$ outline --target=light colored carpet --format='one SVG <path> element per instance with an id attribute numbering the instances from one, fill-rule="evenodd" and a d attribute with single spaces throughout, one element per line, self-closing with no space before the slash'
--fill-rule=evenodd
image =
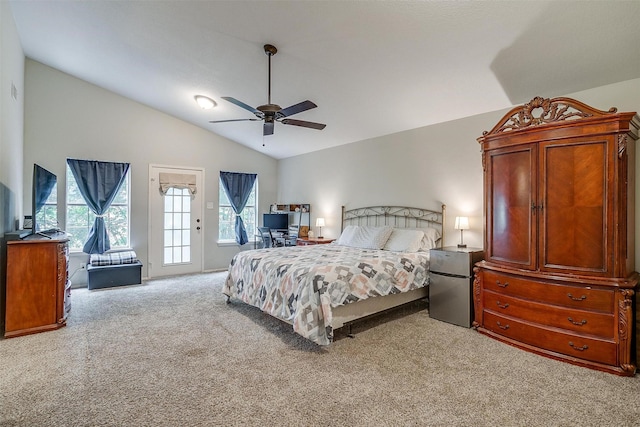
<path id="1" fill-rule="evenodd" d="M 226 273 L 212 273 L 148 281 L 144 285 L 95 291 L 74 289 L 68 326 L 56 331 L 0 341 L 0 426 L 227 426 L 232 425 L 289 426 L 639 426 L 640 422 L 640 376 L 625 378 L 557 362 L 497 342 L 474 331 L 431 319 L 421 305 L 355 327 L 356 339 L 343 337 L 324 349 L 294 334 L 287 325 L 239 302 L 226 305 L 220 291 Z"/>

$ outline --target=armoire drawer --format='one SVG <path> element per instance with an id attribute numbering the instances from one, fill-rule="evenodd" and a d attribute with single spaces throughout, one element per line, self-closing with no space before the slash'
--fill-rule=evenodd
<path id="1" fill-rule="evenodd" d="M 613 314 L 594 311 L 587 311 L 563 307 L 526 300 L 486 290 L 483 294 L 484 309 L 503 315 L 543 325 L 564 329 L 582 334 L 586 334 L 608 339 L 614 339 L 615 322 Z"/>
<path id="2" fill-rule="evenodd" d="M 550 351 L 590 361 L 612 365 L 617 365 L 617 347 L 615 342 L 563 331 L 552 328 L 530 323 L 510 317 L 504 316 L 485 310 L 483 313 L 485 329 L 514 340 Z"/>
<path id="3" fill-rule="evenodd" d="M 540 282 L 522 277 L 482 269 L 483 281 L 483 288 L 489 290 L 503 294 L 525 299 L 587 310 L 595 310 L 606 313 L 613 313 L 615 296 L 613 290 L 594 289 L 586 286 L 574 286 L 555 283 Z"/>

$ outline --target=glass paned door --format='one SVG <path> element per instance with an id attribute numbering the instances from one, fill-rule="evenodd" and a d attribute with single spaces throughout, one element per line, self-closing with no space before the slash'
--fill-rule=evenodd
<path id="1" fill-rule="evenodd" d="M 191 195 L 187 189 L 182 189 L 170 188 L 164 198 L 164 248 L 163 265 L 187 263 L 191 262 L 191 242 L 190 238 L 191 230 Z"/>
<path id="2" fill-rule="evenodd" d="M 165 166 L 150 165 L 149 174 L 149 221 L 150 225 L 149 238 L 149 277 L 155 277 L 202 272 L 203 221 L 203 209 L 202 194 L 204 194 L 204 170 L 195 168 L 191 169 Z M 196 192 L 192 195 L 187 188 L 169 187 L 164 195 L 160 188 L 160 174 L 187 175 L 196 175 Z"/>

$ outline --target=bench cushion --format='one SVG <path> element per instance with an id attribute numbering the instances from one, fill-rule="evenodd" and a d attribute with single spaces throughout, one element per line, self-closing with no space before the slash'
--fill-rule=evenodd
<path id="1" fill-rule="evenodd" d="M 113 265 L 128 264 L 132 264 L 138 261 L 136 253 L 132 249 L 127 251 L 115 252 L 100 254 L 92 254 L 90 258 L 90 264 L 93 266 L 102 266 Z"/>

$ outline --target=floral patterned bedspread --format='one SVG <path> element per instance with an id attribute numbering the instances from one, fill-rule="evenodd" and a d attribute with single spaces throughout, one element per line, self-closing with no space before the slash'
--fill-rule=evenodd
<path id="1" fill-rule="evenodd" d="M 276 317 L 292 323 L 295 332 L 321 345 L 328 345 L 333 341 L 332 308 L 372 297 L 404 292 L 428 285 L 428 252 L 402 253 L 379 250 L 360 249 L 333 244 L 321 245 L 288 247 L 243 251 L 233 257 L 222 293 L 230 297 L 235 297 Z"/>

